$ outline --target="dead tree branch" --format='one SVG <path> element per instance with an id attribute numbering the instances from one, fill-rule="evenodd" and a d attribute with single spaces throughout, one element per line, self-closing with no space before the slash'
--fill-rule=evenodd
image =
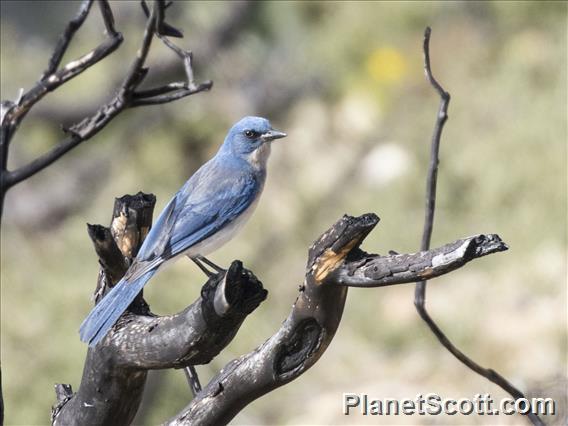
<path id="1" fill-rule="evenodd" d="M 169 424 L 225 424 L 253 400 L 295 379 L 317 362 L 332 341 L 342 316 L 348 287 L 375 287 L 413 282 L 422 277 L 435 277 L 452 271 L 472 260 L 508 249 L 497 235 L 479 235 L 462 239 L 425 252 L 384 256 L 368 254 L 358 248 L 380 219 L 372 213 L 357 217 L 344 216 L 320 237 L 309 249 L 305 279 L 291 313 L 277 332 L 268 340 L 252 352 L 230 363 L 202 389 L 192 371 L 192 365 L 208 363 L 232 340 L 244 320 L 266 297 L 267 293 L 251 271 L 244 270 L 240 261 L 234 261 L 226 273 L 212 276 L 203 287 L 200 298 L 178 314 L 159 317 L 152 314 L 141 293 L 102 342 L 93 348 L 89 348 L 79 390 L 75 395 L 69 385 L 56 385 L 57 402 L 52 411 L 52 424 L 130 424 L 140 404 L 148 369 L 186 368 L 195 397 L 183 411 L 170 420 Z M 88 229 L 101 265 L 95 296 L 97 300 L 122 277 L 150 228 L 155 197 L 140 193 L 135 196 L 125 196 L 116 200 L 110 227 L 89 224 Z"/>
<path id="2" fill-rule="evenodd" d="M 431 29 L 427 26 L 424 36 L 423 48 L 425 73 L 429 82 L 440 97 L 440 103 L 431 143 L 431 153 L 426 188 L 426 206 L 424 227 L 421 248 L 422 252 L 429 249 L 433 227 L 436 197 L 437 175 L 439 160 L 439 146 L 444 125 L 448 117 L 447 112 L 450 100 L 450 94 L 446 92 L 434 77 L 431 70 L 429 47 Z M 422 276 L 416 286 L 414 304 L 420 316 L 443 346 L 467 367 L 499 386 L 516 399 L 522 399 L 528 402 L 524 394 L 501 375 L 492 369 L 482 367 L 461 351 L 454 345 L 431 317 L 426 309 L 425 302 L 426 287 L 428 276 Z M 533 425 L 544 425 L 538 416 L 530 411 L 527 416 Z"/>
<path id="3" fill-rule="evenodd" d="M 76 17 L 70 21 L 60 38 L 45 70 L 40 79 L 31 89 L 21 95 L 16 102 L 3 101 L 4 109 L 1 119 L 2 131 L 2 165 L 0 172 L 2 198 L 10 187 L 27 178 L 50 164 L 74 146 L 91 135 L 84 134 L 82 140 L 73 135 L 59 144 L 50 151 L 32 162 L 13 171 L 7 171 L 8 150 L 10 142 L 20 123 L 33 106 L 47 94 L 55 90 L 65 83 L 91 67 L 118 48 L 123 39 L 122 35 L 114 30 L 114 22 L 110 8 L 105 0 L 100 1 L 105 4 L 101 8 L 103 19 L 107 28 L 108 38 L 96 48 L 77 59 L 58 69 L 62 58 L 66 51 L 74 35 L 84 22 L 92 6 L 93 0 L 84 0 Z"/>
<path id="4" fill-rule="evenodd" d="M 466 238 L 430 251 L 417 254 L 385 256 L 369 255 L 358 248 L 380 219 L 372 213 L 358 217 L 344 216 L 320 237 L 309 249 L 305 279 L 290 314 L 281 327 L 273 336 L 253 351 L 230 362 L 207 385 L 180 413 L 168 421 L 168 425 L 195 425 L 226 424 L 242 409 L 257 398 L 295 379 L 316 363 L 326 350 L 334 336 L 341 319 L 349 285 L 373 287 L 413 282 L 422 277 L 442 275 L 462 266 L 469 261 L 493 253 L 506 250 L 506 245 L 496 235 L 482 235 Z"/>
<path id="5" fill-rule="evenodd" d="M 182 368 L 207 363 L 223 349 L 233 338 L 246 317 L 266 298 L 267 292 L 251 272 L 243 268 L 241 261 L 234 261 L 224 275 L 214 275 L 204 285 L 199 298 L 180 313 L 161 317 L 153 315 L 141 295 L 136 299 L 103 341 L 93 348 L 89 348 L 78 393 L 73 394 L 70 385 L 56 385 L 56 391 L 58 402 L 52 411 L 52 424 L 128 424 L 132 421 L 140 403 L 148 369 Z M 89 234 L 94 244 L 101 265 L 96 292 L 97 298 L 118 281 L 126 271 L 128 262 L 136 253 L 150 227 L 155 197 L 140 193 L 135 196 L 125 196 L 116 200 L 111 224 L 108 228 L 98 225 L 89 225 Z"/>
<path id="6" fill-rule="evenodd" d="M 165 41 L 167 36 L 182 36 L 181 32 L 164 22 L 166 6 L 165 0 L 156 0 L 151 11 L 144 5 L 148 17 L 141 46 L 123 82 L 112 99 L 96 111 L 93 115 L 66 129 L 67 137 L 48 152 L 12 171 L 7 169 L 7 161 L 10 141 L 22 120 L 32 107 L 48 93 L 54 90 L 92 66 L 118 48 L 123 39 L 121 34 L 114 29 L 114 20 L 110 5 L 107 0 L 98 0 L 107 34 L 109 38 L 92 51 L 73 61 L 58 70 L 61 60 L 75 33 L 85 20 L 90 10 L 93 0 L 84 0 L 78 14 L 68 25 L 62 35 L 40 80 L 28 91 L 22 94 L 16 102 L 2 101 L 1 134 L 0 149 L 2 156 L 0 167 L 0 208 L 2 207 L 6 191 L 13 186 L 47 167 L 75 147 L 97 134 L 117 115 L 128 108 L 146 105 L 168 103 L 184 97 L 208 90 L 213 86 L 211 80 L 197 85 L 193 78 L 191 54 L 179 48 L 167 40 L 166 45 L 177 55 L 182 56 L 188 81 L 171 83 L 164 88 L 137 91 L 149 71 L 145 64 L 152 40 L 155 35 Z"/>
<path id="7" fill-rule="evenodd" d="M 507 245 L 495 234 L 485 235 L 481 234 L 458 240 L 434 249 L 412 254 L 399 254 L 386 256 L 370 255 L 360 250 L 354 250 L 345 264 L 335 270 L 333 274 L 327 279 L 337 284 L 353 287 L 380 287 L 398 284 L 415 282 L 418 277 L 422 279 L 431 279 L 450 272 L 461 267 L 470 261 L 487 255 L 507 250 Z"/>

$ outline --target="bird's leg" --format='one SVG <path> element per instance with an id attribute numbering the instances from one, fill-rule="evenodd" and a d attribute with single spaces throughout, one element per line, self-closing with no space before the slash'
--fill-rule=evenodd
<path id="1" fill-rule="evenodd" d="M 215 275 L 215 273 L 209 270 L 202 264 L 200 260 L 199 260 L 195 257 L 188 256 L 188 258 L 192 260 L 202 271 L 205 275 L 209 278 L 214 275 Z"/>
<path id="2" fill-rule="evenodd" d="M 204 263 L 215 270 L 218 273 L 225 273 L 226 271 L 224 268 L 220 267 L 203 256 L 199 255 L 198 255 L 194 258 Z"/>
<path id="3" fill-rule="evenodd" d="M 227 271 L 220 267 L 204 257 L 200 255 L 192 256 L 187 257 L 192 260 L 204 273 L 208 278 L 218 273 L 224 273 Z M 211 271 L 204 266 L 203 263 L 204 263 L 216 271 L 214 272 Z"/>

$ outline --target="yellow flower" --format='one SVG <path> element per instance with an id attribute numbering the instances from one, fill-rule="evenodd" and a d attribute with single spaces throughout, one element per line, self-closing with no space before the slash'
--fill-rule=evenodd
<path id="1" fill-rule="evenodd" d="M 390 47 L 381 47 L 372 52 L 367 59 L 366 64 L 366 69 L 368 73 L 376 82 L 384 84 L 395 84 L 402 80 L 406 72 L 407 67 L 407 63 L 404 57 L 397 49 Z"/>

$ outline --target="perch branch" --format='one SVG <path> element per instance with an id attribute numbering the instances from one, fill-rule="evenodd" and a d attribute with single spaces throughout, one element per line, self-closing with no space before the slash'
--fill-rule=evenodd
<path id="1" fill-rule="evenodd" d="M 431 70 L 429 47 L 431 28 L 427 27 L 425 31 L 423 44 L 424 68 L 427 79 L 440 97 L 440 103 L 431 143 L 431 153 L 426 188 L 426 208 L 423 235 L 421 245 L 421 251 L 429 250 L 433 227 L 436 196 L 437 175 L 439 160 L 439 146 L 444 125 L 448 117 L 447 112 L 450 99 L 450 94 L 446 92 L 434 77 Z M 527 401 L 524 394 L 498 373 L 492 369 L 482 367 L 462 352 L 454 345 L 431 317 L 426 309 L 425 303 L 426 281 L 431 276 L 423 276 L 417 281 L 414 304 L 420 316 L 443 346 L 467 367 L 499 386 L 515 398 Z M 542 420 L 535 414 L 529 412 L 527 416 L 533 425 L 543 425 Z"/>
<path id="2" fill-rule="evenodd" d="M 212 275 L 204 285 L 199 298 L 180 313 L 162 317 L 153 315 L 141 296 L 134 301 L 101 343 L 88 350 L 79 391 L 73 395 L 70 385 L 57 385 L 56 390 L 58 401 L 52 411 L 52 424 L 130 424 L 140 403 L 148 369 L 183 368 L 208 362 L 230 342 L 244 320 L 267 296 L 267 292 L 251 272 L 243 268 L 241 261 L 234 261 L 225 274 Z M 107 228 L 97 225 L 89 225 L 89 234 L 94 244 L 101 267 L 97 284 L 97 294 L 104 293 L 117 282 L 126 270 L 122 257 L 133 259 L 149 229 L 155 200 L 153 196 L 140 193 L 135 196 L 126 196 L 116 200 L 111 226 Z"/>
<path id="3" fill-rule="evenodd" d="M 269 392 L 297 378 L 318 361 L 325 351 L 333 338 L 341 319 L 349 285 L 372 287 L 412 282 L 424 276 L 438 276 L 463 266 L 467 261 L 506 249 L 506 245 L 495 235 L 482 235 L 466 238 L 430 251 L 417 254 L 380 257 L 376 255 L 368 255 L 358 247 L 380 220 L 374 213 L 357 217 L 343 216 L 310 247 L 304 282 L 291 312 L 278 331 L 258 348 L 228 363 L 185 408 L 165 424 L 171 425 L 204 424 L 226 424 L 249 403 Z M 373 265 L 381 265 L 382 276 L 378 276 Z M 391 270 L 391 275 L 385 272 L 387 267 Z"/>
<path id="4" fill-rule="evenodd" d="M 122 317 L 104 341 L 105 346 L 114 348 L 116 353 L 114 361 L 117 367 L 145 369 L 181 368 L 210 362 L 233 338 L 244 320 L 266 297 L 267 293 L 253 274 L 244 269 L 240 261 L 234 261 L 224 276 L 217 274 L 211 277 L 204 286 L 199 299 L 180 313 L 161 317 L 150 315 L 133 315 L 128 313 Z M 220 298 L 226 300 L 226 306 L 221 310 L 214 301 Z"/>

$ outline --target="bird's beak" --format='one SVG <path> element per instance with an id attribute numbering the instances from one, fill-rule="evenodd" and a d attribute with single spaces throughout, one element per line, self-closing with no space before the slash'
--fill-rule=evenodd
<path id="1" fill-rule="evenodd" d="M 261 135 L 261 139 L 266 142 L 267 141 L 271 141 L 277 139 L 283 138 L 287 136 L 287 134 L 283 132 L 272 129 L 265 133 Z"/>

